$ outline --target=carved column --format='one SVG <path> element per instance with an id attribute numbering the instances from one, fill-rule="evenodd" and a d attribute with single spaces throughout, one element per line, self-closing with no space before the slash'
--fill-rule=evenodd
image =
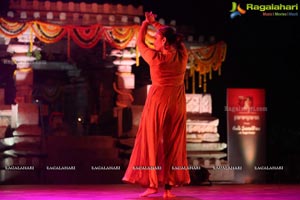
<path id="1" fill-rule="evenodd" d="M 7 49 L 7 53 L 8 52 L 12 54 L 12 60 L 16 65 L 16 69 L 14 73 L 14 77 L 16 89 L 16 92 L 15 103 L 31 103 L 32 101 L 33 74 L 33 70 L 31 66 L 32 62 L 36 60 L 36 57 L 32 55 L 36 51 L 41 49 L 34 45 L 30 46 L 30 41 L 34 41 L 34 36 L 28 31 L 27 31 L 19 37 L 18 38 L 18 44 L 9 44 Z"/>
<path id="2" fill-rule="evenodd" d="M 132 66 L 137 62 L 133 59 L 137 56 L 135 51 L 131 51 L 127 49 L 123 49 L 125 50 L 112 50 L 111 55 L 111 56 L 115 56 L 116 58 L 113 62 L 113 64 L 117 66 L 116 79 L 118 79 L 114 83 L 114 89 L 117 93 L 116 108 L 115 106 L 114 112 L 115 110 L 115 115 L 118 119 L 118 136 L 120 137 L 124 131 L 123 122 L 123 109 L 127 108 L 131 109 L 132 103 L 134 99 L 132 95 L 132 89 L 134 89 L 135 85 L 135 77 L 133 73 L 132 72 Z"/>

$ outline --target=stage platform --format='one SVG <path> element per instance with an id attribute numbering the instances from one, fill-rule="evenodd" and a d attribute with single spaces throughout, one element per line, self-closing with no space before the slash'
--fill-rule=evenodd
<path id="1" fill-rule="evenodd" d="M 0 199 L 3 200 L 77 200 L 108 200 L 112 199 L 121 200 L 151 199 L 155 200 L 162 199 L 163 191 L 161 187 L 157 193 L 147 197 L 140 198 L 139 195 L 145 189 L 137 185 L 125 184 L 101 184 L 99 185 L 0 185 Z M 285 184 L 286 185 L 278 184 L 277 185 L 271 184 L 270 185 L 264 184 L 220 184 L 222 185 L 200 186 L 186 186 L 173 189 L 173 193 L 177 196 L 173 199 L 180 200 L 300 200 L 300 185 L 292 184 L 291 185 Z"/>

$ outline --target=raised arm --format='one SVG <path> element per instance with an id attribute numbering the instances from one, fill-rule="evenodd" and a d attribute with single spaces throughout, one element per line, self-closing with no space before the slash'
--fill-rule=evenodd
<path id="1" fill-rule="evenodd" d="M 143 57 L 144 50 L 145 52 L 148 48 L 148 47 L 145 42 L 145 37 L 147 33 L 147 30 L 149 23 L 147 20 L 144 20 L 141 25 L 138 35 L 137 41 L 137 45 Z"/>
<path id="2" fill-rule="evenodd" d="M 156 51 L 148 47 L 146 43 L 145 42 L 145 37 L 147 33 L 148 25 L 150 25 L 154 26 L 155 29 L 158 29 L 163 26 L 155 20 L 156 15 L 151 12 L 145 12 L 145 19 L 142 23 L 140 28 L 137 40 L 137 45 L 141 55 L 148 64 L 152 61 L 156 53 Z"/>

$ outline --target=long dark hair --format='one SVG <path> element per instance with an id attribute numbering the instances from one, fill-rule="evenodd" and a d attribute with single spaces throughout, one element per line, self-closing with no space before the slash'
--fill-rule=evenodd
<path id="1" fill-rule="evenodd" d="M 184 36 L 182 34 L 176 33 L 176 31 L 173 27 L 169 26 L 163 26 L 158 30 L 161 35 L 166 38 L 166 41 L 167 45 L 173 46 L 178 49 L 182 48 L 181 42 L 182 43 L 184 39 Z"/>

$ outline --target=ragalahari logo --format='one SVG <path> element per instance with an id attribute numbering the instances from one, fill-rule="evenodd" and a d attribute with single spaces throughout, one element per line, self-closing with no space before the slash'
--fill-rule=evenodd
<path id="1" fill-rule="evenodd" d="M 230 18 L 233 19 L 238 16 L 242 16 L 241 15 L 246 13 L 246 10 L 242 9 L 240 6 L 240 4 L 235 3 L 237 2 L 232 2 L 232 9 L 230 10 L 231 14 L 230 13 Z"/>

